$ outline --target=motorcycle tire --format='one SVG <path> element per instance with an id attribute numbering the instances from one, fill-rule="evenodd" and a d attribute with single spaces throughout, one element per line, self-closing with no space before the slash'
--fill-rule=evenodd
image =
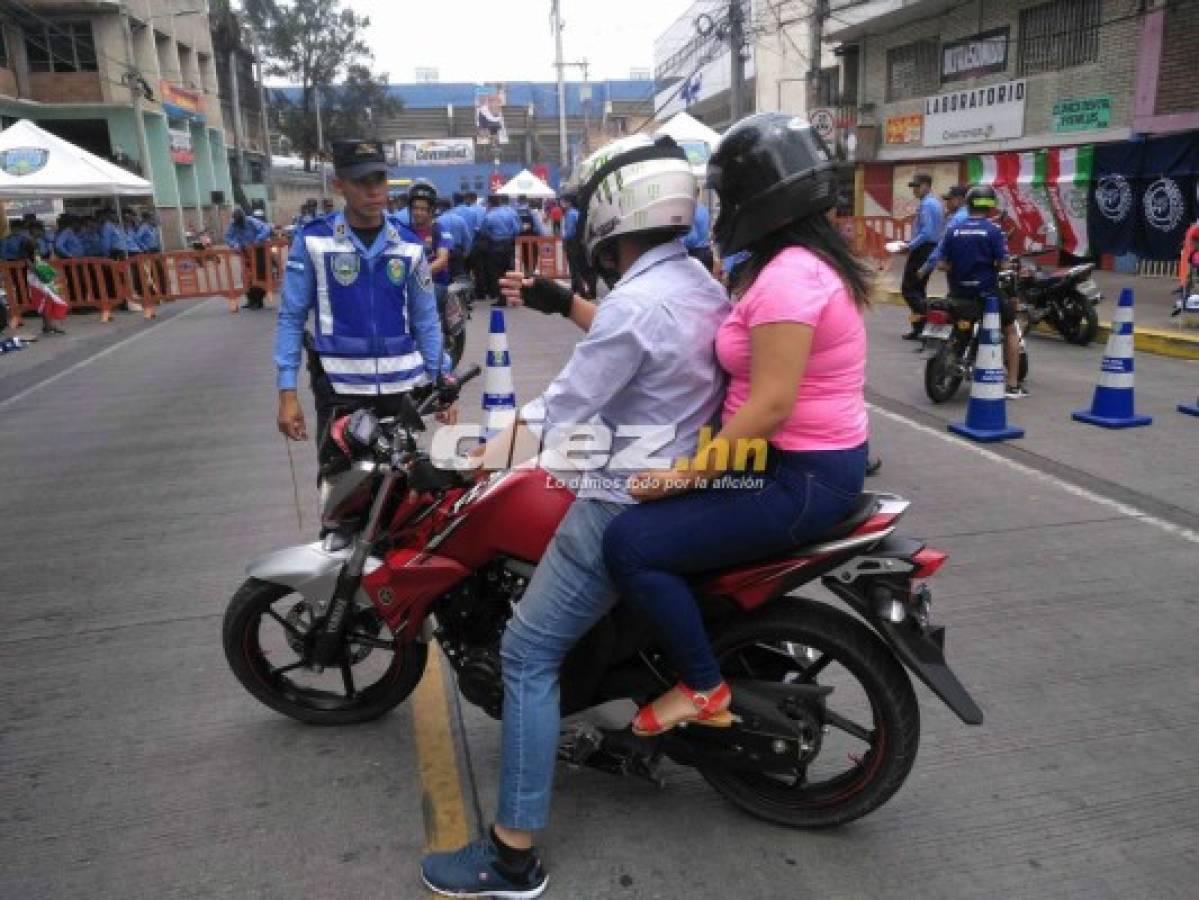
<path id="1" fill-rule="evenodd" d="M 245 581 L 232 598 L 224 616 L 222 635 L 227 662 L 242 686 L 259 701 L 280 713 L 307 724 L 324 725 L 347 725 L 368 722 L 380 717 L 405 700 L 417 686 L 424 672 L 428 649 L 424 643 L 392 641 L 393 659 L 381 678 L 352 697 L 298 687 L 272 669 L 260 645 L 259 624 L 276 603 L 292 594 L 298 602 L 303 599 L 288 587 L 250 578 Z"/>
<path id="2" fill-rule="evenodd" d="M 948 371 L 953 350 L 952 346 L 946 342 L 926 364 L 924 380 L 926 392 L 932 402 L 938 404 L 944 403 L 956 396 L 964 377 L 950 375 Z"/>
<path id="3" fill-rule="evenodd" d="M 716 637 L 712 646 L 724 669 L 743 647 L 764 643 L 791 642 L 820 650 L 850 672 L 865 692 L 875 716 L 875 731 L 881 735 L 858 763 L 864 774 L 852 780 L 838 779 L 833 796 L 799 797 L 794 787 L 766 776 L 712 766 L 701 766 L 699 772 L 718 793 L 750 815 L 778 825 L 799 828 L 823 828 L 839 826 L 866 815 L 890 799 L 901 788 L 915 761 L 919 743 L 920 723 L 919 706 L 908 674 L 876 632 L 850 615 L 820 602 L 788 597 L 778 599 L 754 615 L 742 618 Z M 833 705 L 837 695 L 835 690 L 828 700 Z"/>
<path id="4" fill-rule="evenodd" d="M 1084 297 L 1077 296 L 1073 298 L 1073 305 L 1082 311 L 1082 315 L 1059 316 L 1055 324 L 1063 338 L 1069 343 L 1079 346 L 1086 346 L 1094 340 L 1098 333 L 1099 321 L 1096 307 Z"/>
<path id="5" fill-rule="evenodd" d="M 465 328 L 454 335 L 445 335 L 445 341 L 446 351 L 449 355 L 451 360 L 451 371 L 456 371 L 460 364 L 464 354 L 466 339 Z"/>

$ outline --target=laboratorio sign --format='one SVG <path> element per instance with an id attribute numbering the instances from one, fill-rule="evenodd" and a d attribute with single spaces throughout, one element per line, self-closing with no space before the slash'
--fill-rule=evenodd
<path id="1" fill-rule="evenodd" d="M 934 115 L 988 108 L 1023 102 L 1025 97 L 1026 83 L 1022 81 L 1014 81 L 1001 84 L 933 96 L 925 99 L 925 115 Z"/>

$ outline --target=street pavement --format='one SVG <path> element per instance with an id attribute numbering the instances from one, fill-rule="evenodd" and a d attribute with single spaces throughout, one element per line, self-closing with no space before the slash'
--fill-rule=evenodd
<path id="1" fill-rule="evenodd" d="M 1199 363 L 1142 356 L 1137 360 L 1137 406 L 1156 417 L 1151 427 L 1112 433 L 1071 422 L 1069 412 L 1087 406 L 1103 350 L 1032 338 L 1030 398 L 1008 406 L 1009 418 L 1028 430 L 1026 440 L 985 450 L 946 435 L 943 421 L 965 414 L 965 398 L 935 409 L 922 394 L 922 359 L 902 340 L 903 310 L 885 306 L 870 313 L 872 450 L 884 463 L 872 486 L 914 501 L 900 529 L 949 552 L 950 562 L 931 580 L 935 618 L 948 627 L 948 659 L 988 715 L 984 726 L 965 727 L 921 686 L 921 752 L 907 785 L 883 809 L 844 829 L 814 833 L 782 830 L 741 815 L 686 769 L 667 768 L 664 789 L 587 770 L 559 772 L 552 827 L 542 841 L 554 898 L 1191 898 L 1199 843 L 1195 606 L 1199 567 L 1199 422 L 1173 410 L 1199 396 Z M 229 315 L 219 299 L 181 305 L 147 330 L 102 334 L 52 360 L 0 372 L 0 585 L 0 654 L 5 692 L 0 748 L 0 898 L 416 898 L 428 822 L 446 795 L 420 781 L 411 704 L 370 725 L 337 730 L 300 726 L 256 703 L 228 672 L 220 646 L 220 617 L 250 558 L 314 534 L 315 468 L 311 444 L 292 447 L 304 521 L 300 534 L 287 453 L 274 427 L 270 313 Z M 476 831 L 489 821 L 497 786 L 499 725 L 455 697 L 447 676 L 452 741 L 442 751 L 459 769 L 468 822 Z M 518 309 L 507 313 L 518 399 L 534 397 L 567 357 L 576 334 L 566 321 Z M 487 316 L 475 314 L 466 355 L 482 359 Z M 477 383 L 462 401 L 466 419 L 479 416 Z"/>

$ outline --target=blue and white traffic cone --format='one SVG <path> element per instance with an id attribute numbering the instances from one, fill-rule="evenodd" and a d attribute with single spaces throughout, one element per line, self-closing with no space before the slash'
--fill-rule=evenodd
<path id="1" fill-rule="evenodd" d="M 1199 400 L 1194 404 L 1189 405 L 1185 404 L 1181 404 L 1177 407 L 1179 412 L 1189 415 L 1199 417 Z"/>
<path id="2" fill-rule="evenodd" d="M 994 442 L 1024 437 L 1024 429 L 1008 426 L 1006 419 L 1005 376 L 1002 348 L 1002 333 L 998 298 L 992 294 L 986 298 L 984 313 L 979 334 L 979 343 L 965 421 L 960 423 L 948 423 L 948 430 L 956 434 L 980 442 Z"/>
<path id="3" fill-rule="evenodd" d="M 485 440 L 489 439 L 514 423 L 516 418 L 516 402 L 503 309 L 493 308 L 491 314 L 482 406 L 484 416 Z"/>
<path id="4" fill-rule="evenodd" d="M 1134 410 L 1134 340 L 1133 289 L 1124 287 L 1119 299 L 1101 366 L 1101 372 L 1090 409 L 1077 411 L 1071 415 L 1074 420 L 1113 429 L 1151 425 L 1152 417 L 1136 414 Z"/>

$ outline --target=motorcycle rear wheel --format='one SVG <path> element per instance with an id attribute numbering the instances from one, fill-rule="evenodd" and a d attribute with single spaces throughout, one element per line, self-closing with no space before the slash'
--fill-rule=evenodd
<path id="1" fill-rule="evenodd" d="M 820 684 L 842 681 L 827 698 L 826 709 L 839 715 L 826 715 L 828 730 L 854 737 L 865 746 L 851 769 L 825 782 L 802 779 L 792 782 L 770 776 L 712 767 L 700 767 L 701 774 L 717 792 L 752 816 L 780 825 L 801 828 L 835 827 L 862 817 L 882 805 L 899 790 L 914 764 L 919 744 L 920 720 L 918 704 L 909 677 L 890 650 L 873 631 L 849 615 L 824 604 L 796 598 L 780 598 L 753 615 L 737 621 L 712 643 L 726 678 L 752 677 Z M 855 681 L 860 687 L 859 709 L 850 712 L 842 705 L 853 701 L 845 691 Z M 776 648 L 804 648 L 795 666 L 781 657 Z M 818 756 L 809 762 L 808 771 L 830 750 L 831 737 L 825 736 Z M 856 720 L 871 715 L 870 727 Z"/>
<path id="2" fill-rule="evenodd" d="M 932 402 L 939 404 L 946 402 L 953 398 L 960 388 L 963 377 L 952 375 L 949 370 L 952 360 L 953 349 L 951 343 L 945 343 L 931 359 L 926 364 L 924 380 L 926 392 Z"/>
<path id="3" fill-rule="evenodd" d="M 244 688 L 268 707 L 303 723 L 322 725 L 350 725 L 375 720 L 405 700 L 420 681 L 427 659 L 427 646 L 419 642 L 403 643 L 390 633 L 372 609 L 355 611 L 355 621 L 337 666 L 324 673 L 340 685 L 340 692 L 321 685 L 298 683 L 292 675 L 318 681 L 318 676 L 304 666 L 295 645 L 303 643 L 303 634 L 311 624 L 311 615 L 304 599 L 287 587 L 251 578 L 236 591 L 226 611 L 223 624 L 223 647 L 230 668 Z M 375 664 L 368 668 L 382 672 L 366 686 L 362 685 L 364 662 L 378 653 Z M 290 654 L 283 665 L 272 665 L 271 654 Z M 360 669 L 356 683 L 355 668 Z"/>

